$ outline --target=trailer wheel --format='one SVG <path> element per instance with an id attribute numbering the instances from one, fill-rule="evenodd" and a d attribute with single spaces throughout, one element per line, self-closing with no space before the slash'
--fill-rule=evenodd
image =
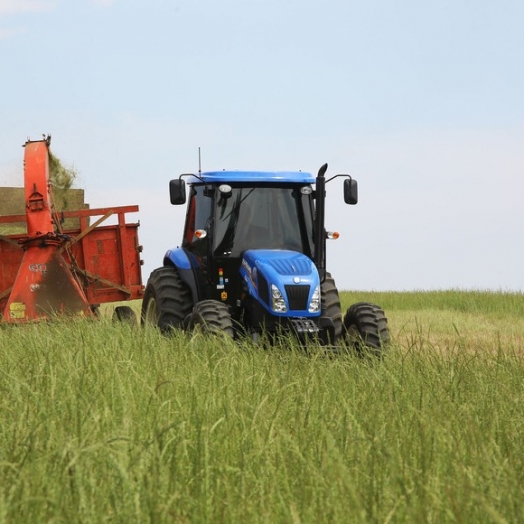
<path id="1" fill-rule="evenodd" d="M 321 285 L 321 316 L 329 317 L 333 322 L 335 330 L 334 335 L 335 340 L 329 342 L 334 345 L 339 339 L 342 333 L 342 314 L 339 295 L 335 282 L 330 273 L 326 273 L 325 278 Z"/>
<path id="2" fill-rule="evenodd" d="M 387 319 L 383 311 L 379 306 L 365 302 L 361 302 L 352 305 L 347 311 L 344 318 L 344 337 L 348 345 L 354 348 L 360 354 L 366 353 L 381 354 L 390 339 L 389 329 L 387 323 Z"/>
<path id="3" fill-rule="evenodd" d="M 128 324 L 132 326 L 137 326 L 137 320 L 135 311 L 129 306 L 117 306 L 114 311 L 112 317 L 113 321 L 123 322 Z"/>
<path id="4" fill-rule="evenodd" d="M 215 335 L 223 334 L 228 338 L 234 338 L 234 332 L 232 320 L 227 306 L 223 303 L 216 300 L 202 300 L 195 305 L 189 319 L 189 325 L 190 329 L 199 328 L 203 333 Z"/>
<path id="5" fill-rule="evenodd" d="M 184 320 L 191 311 L 192 307 L 192 298 L 190 289 L 182 281 L 176 268 L 167 266 L 156 269 L 152 272 L 149 278 L 146 286 L 142 303 L 141 316 L 141 324 L 146 326 L 148 325 L 158 327 L 164 334 L 174 328 L 181 329 L 184 327 Z"/>

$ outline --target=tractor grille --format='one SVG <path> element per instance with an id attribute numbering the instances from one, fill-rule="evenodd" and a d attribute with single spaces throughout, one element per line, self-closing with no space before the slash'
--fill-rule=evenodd
<path id="1" fill-rule="evenodd" d="M 308 299 L 309 295 L 310 287 L 309 285 L 285 285 L 285 288 L 289 304 L 290 310 L 307 310 L 308 306 Z"/>

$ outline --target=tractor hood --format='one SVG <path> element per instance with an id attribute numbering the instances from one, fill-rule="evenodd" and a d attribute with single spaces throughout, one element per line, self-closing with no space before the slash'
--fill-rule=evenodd
<path id="1" fill-rule="evenodd" d="M 292 317 L 319 317 L 321 312 L 320 293 L 320 281 L 318 272 L 312 260 L 303 254 L 298 252 L 287 250 L 248 250 L 244 252 L 240 269 L 240 273 L 246 285 L 249 294 L 273 315 Z"/>

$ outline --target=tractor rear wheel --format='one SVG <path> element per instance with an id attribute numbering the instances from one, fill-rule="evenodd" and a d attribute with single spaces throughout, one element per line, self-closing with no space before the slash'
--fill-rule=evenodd
<path id="1" fill-rule="evenodd" d="M 159 328 L 164 333 L 168 333 L 172 328 L 181 329 L 184 327 L 184 321 L 187 315 L 191 312 L 192 306 L 192 298 L 190 290 L 181 279 L 179 274 L 176 268 L 167 266 L 156 269 L 152 272 L 149 278 L 146 286 L 142 303 L 141 316 L 141 321 L 142 325 L 151 325 Z"/>
<path id="2" fill-rule="evenodd" d="M 342 315 L 339 294 L 335 284 L 335 282 L 330 273 L 326 273 L 325 278 L 321 285 L 321 316 L 329 317 L 333 322 L 335 330 L 334 335 L 335 340 L 329 342 L 332 344 L 336 344 L 342 333 Z"/>
<path id="3" fill-rule="evenodd" d="M 344 318 L 344 338 L 349 345 L 356 349 L 359 354 L 372 352 L 370 353 L 379 354 L 390 340 L 389 330 L 386 317 L 383 310 L 377 305 L 365 302 L 361 302 L 352 305 L 347 311 Z"/>
<path id="4" fill-rule="evenodd" d="M 216 300 L 202 300 L 195 305 L 189 319 L 189 327 L 192 329 L 199 327 L 203 333 L 215 335 L 223 334 L 228 338 L 234 338 L 234 332 L 232 320 L 227 306 L 223 303 Z"/>

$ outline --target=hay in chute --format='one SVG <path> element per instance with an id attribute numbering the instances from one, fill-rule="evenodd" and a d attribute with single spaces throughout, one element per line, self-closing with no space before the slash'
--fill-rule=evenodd
<path id="1" fill-rule="evenodd" d="M 53 153 L 49 152 L 49 180 L 51 185 L 55 209 L 57 211 L 62 211 L 70 209 L 72 204 L 71 193 L 69 190 L 73 188 L 78 175 L 77 171 L 73 168 L 64 166 L 63 164 Z"/>

